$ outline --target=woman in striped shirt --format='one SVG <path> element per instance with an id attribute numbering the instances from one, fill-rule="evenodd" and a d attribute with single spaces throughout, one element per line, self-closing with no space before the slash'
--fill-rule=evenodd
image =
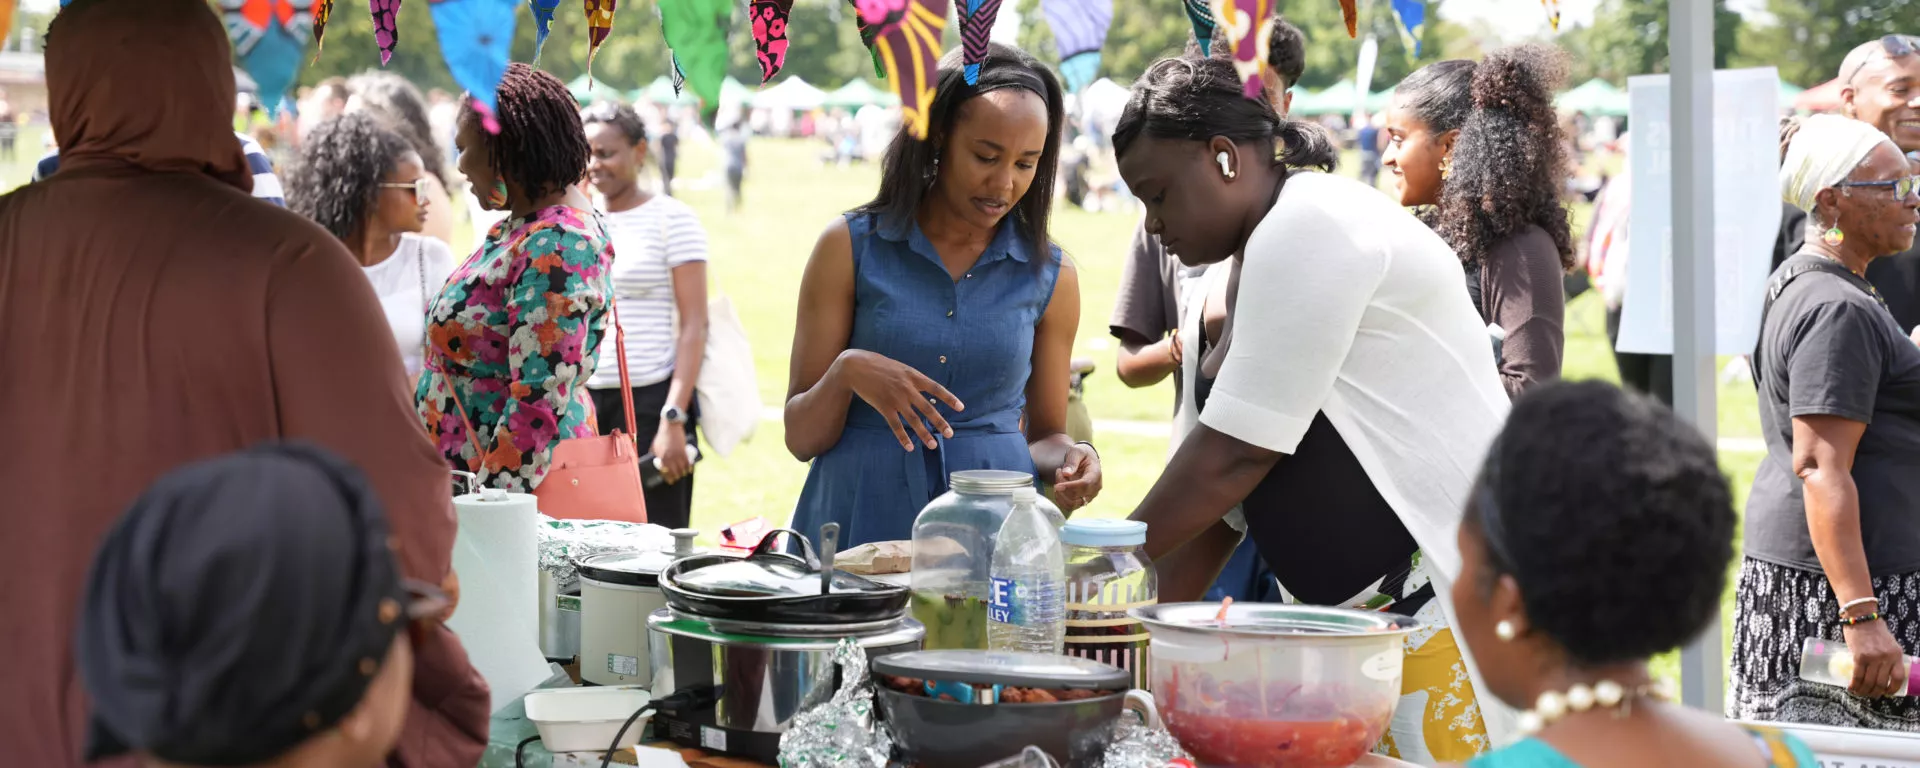
<path id="1" fill-rule="evenodd" d="M 616 358 L 610 356 L 625 353 L 629 365 L 636 424 L 642 438 L 651 433 L 651 452 L 666 483 L 645 490 L 649 521 L 670 528 L 686 527 L 690 517 L 696 437 L 695 391 L 706 342 L 707 291 L 706 286 L 707 236 L 692 208 L 674 198 L 643 188 L 638 181 L 647 157 L 648 139 L 644 125 L 630 107 L 604 102 L 585 114 L 584 121 L 591 154 L 588 172 L 616 253 L 612 271 L 616 304 L 626 337 L 625 350 L 612 343 L 602 345 L 602 360 L 589 384 L 603 431 L 625 423 Z"/>

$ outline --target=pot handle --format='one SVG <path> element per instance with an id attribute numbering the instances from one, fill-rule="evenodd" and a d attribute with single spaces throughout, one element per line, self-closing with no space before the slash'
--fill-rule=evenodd
<path id="1" fill-rule="evenodd" d="M 773 556 L 800 560 L 811 570 L 821 570 L 820 561 L 811 544 L 804 534 L 790 528 L 779 528 L 767 531 L 746 558 L 752 560 Z M 804 556 L 798 559 L 783 552 L 774 551 L 773 547 L 780 534 L 785 534 L 790 538 L 799 542 Z"/>
<path id="2" fill-rule="evenodd" d="M 1158 710 L 1156 702 L 1152 694 L 1144 690 L 1132 689 L 1127 692 L 1123 700 L 1123 710 L 1140 718 L 1141 723 L 1150 729 L 1157 730 L 1165 730 L 1164 722 Z"/>

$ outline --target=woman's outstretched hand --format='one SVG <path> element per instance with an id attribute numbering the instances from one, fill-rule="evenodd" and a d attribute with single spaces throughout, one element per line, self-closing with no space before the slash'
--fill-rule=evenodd
<path id="1" fill-rule="evenodd" d="M 909 429 L 928 450 L 938 447 L 934 431 L 945 437 L 952 437 L 952 429 L 935 407 L 937 401 L 956 411 L 964 411 L 964 404 L 943 387 L 912 367 L 876 353 L 863 350 L 846 350 L 836 362 L 847 385 L 854 393 L 884 417 L 904 450 L 912 452 L 913 444 Z"/>
<path id="2" fill-rule="evenodd" d="M 1102 475 L 1100 458 L 1095 450 L 1087 443 L 1076 443 L 1068 449 L 1054 479 L 1054 494 L 1056 503 L 1064 513 L 1071 512 L 1088 504 L 1096 498 L 1102 487 Z"/>

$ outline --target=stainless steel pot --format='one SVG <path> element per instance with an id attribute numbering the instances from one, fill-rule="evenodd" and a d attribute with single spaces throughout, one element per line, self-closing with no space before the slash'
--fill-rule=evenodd
<path id="1" fill-rule="evenodd" d="M 720 695 L 712 710 L 655 717 L 656 732 L 680 744 L 772 763 L 777 759 L 779 738 L 819 685 L 827 688 L 816 693 L 823 700 L 839 684 L 831 653 L 843 637 L 854 637 L 871 657 L 921 649 L 925 627 L 908 618 L 848 625 L 788 625 L 714 621 L 661 609 L 648 618 L 654 694 L 658 697 L 708 686 L 720 687 Z"/>

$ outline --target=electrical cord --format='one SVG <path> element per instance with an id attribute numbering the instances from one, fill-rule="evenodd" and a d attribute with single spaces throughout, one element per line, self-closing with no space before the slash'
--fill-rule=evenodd
<path id="1" fill-rule="evenodd" d="M 634 712 L 620 727 L 604 756 L 599 768 L 608 768 L 613 754 L 619 749 L 620 742 L 629 728 L 641 717 L 652 710 L 673 713 L 713 706 L 718 700 L 723 689 L 721 686 L 698 686 L 680 690 L 665 698 L 651 701 Z"/>

